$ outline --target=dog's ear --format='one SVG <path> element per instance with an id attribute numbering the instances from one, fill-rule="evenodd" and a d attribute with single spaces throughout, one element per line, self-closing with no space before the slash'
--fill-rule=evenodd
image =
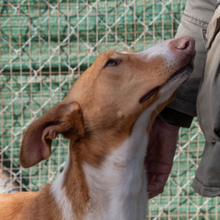
<path id="1" fill-rule="evenodd" d="M 24 135 L 23 140 L 21 145 L 20 156 L 20 162 L 23 167 L 26 168 L 30 167 L 38 163 L 42 160 L 49 158 L 51 154 L 51 146 L 52 140 L 56 138 L 57 134 L 62 134 L 65 138 L 73 140 L 73 141 L 83 137 L 84 135 L 84 127 L 82 113 L 80 106 L 77 102 L 73 102 L 68 104 L 59 104 L 55 106 L 38 119 L 33 122 L 28 128 Z"/>

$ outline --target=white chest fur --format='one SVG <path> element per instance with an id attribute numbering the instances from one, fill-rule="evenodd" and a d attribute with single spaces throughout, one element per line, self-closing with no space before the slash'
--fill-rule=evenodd
<path id="1" fill-rule="evenodd" d="M 146 186 L 146 177 L 144 167 L 143 165 L 145 156 L 148 139 L 146 130 L 150 116 L 148 111 L 144 111 L 136 122 L 133 128 L 131 136 L 110 156 L 106 159 L 100 168 L 95 168 L 87 164 L 84 164 L 83 169 L 85 173 L 87 183 L 89 187 L 90 201 L 88 220 L 134 220 L 138 219 L 139 220 L 146 219 L 146 203 L 147 199 Z"/>

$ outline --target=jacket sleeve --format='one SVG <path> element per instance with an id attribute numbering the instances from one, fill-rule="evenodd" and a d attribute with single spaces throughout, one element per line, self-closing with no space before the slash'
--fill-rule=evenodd
<path id="1" fill-rule="evenodd" d="M 185 10 L 182 18 L 181 23 L 178 28 L 175 38 L 180 38 L 186 36 L 190 36 L 194 38 L 196 42 L 196 55 L 194 63 L 194 69 L 188 81 L 182 85 L 177 91 L 175 100 L 168 105 L 160 114 L 159 117 L 166 122 L 173 125 L 184 127 L 190 127 L 192 121 L 194 116 L 196 116 L 196 101 L 199 88 L 201 80 L 203 76 L 204 69 L 207 51 L 205 46 L 206 34 L 206 29 L 211 19 L 215 9 L 216 0 L 188 0 L 186 4 Z"/>

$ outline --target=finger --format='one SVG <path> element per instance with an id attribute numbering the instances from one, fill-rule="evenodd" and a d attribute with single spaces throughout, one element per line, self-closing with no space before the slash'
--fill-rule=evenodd
<path id="1" fill-rule="evenodd" d="M 160 194 L 163 193 L 164 189 L 161 189 L 161 190 L 154 192 L 152 192 L 148 193 L 148 198 L 151 199 Z"/>
<path id="2" fill-rule="evenodd" d="M 149 173 L 147 175 L 147 180 L 149 185 L 153 183 L 155 181 L 156 177 L 156 175 Z"/>
<path id="3" fill-rule="evenodd" d="M 155 192 L 159 191 L 164 188 L 165 185 L 168 178 L 168 175 L 170 174 L 161 174 L 159 175 L 155 178 L 153 182 L 151 181 L 149 184 L 148 182 L 147 189 L 150 193 L 151 192 Z"/>

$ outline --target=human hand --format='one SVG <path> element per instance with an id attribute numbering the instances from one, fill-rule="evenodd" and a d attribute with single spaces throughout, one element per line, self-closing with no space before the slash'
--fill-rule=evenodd
<path id="1" fill-rule="evenodd" d="M 163 192 L 165 185 L 173 165 L 173 160 L 176 148 L 178 132 L 179 131 L 179 127 L 174 126 L 167 123 L 163 121 L 158 117 L 157 117 L 152 127 L 149 139 L 147 150 L 147 154 L 145 158 L 145 164 L 147 172 L 147 176 L 148 184 L 147 188 L 149 195 L 149 199 L 154 197 Z"/>

